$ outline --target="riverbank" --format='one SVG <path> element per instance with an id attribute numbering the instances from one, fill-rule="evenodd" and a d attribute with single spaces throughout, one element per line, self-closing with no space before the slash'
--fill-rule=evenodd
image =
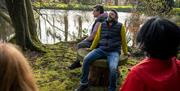
<path id="1" fill-rule="evenodd" d="M 53 3 L 39 2 L 34 2 L 33 5 L 35 8 L 48 9 L 55 9 L 70 10 L 78 10 L 91 11 L 94 6 L 95 5 L 89 5 L 75 4 L 70 4 L 56 3 L 58 2 L 55 3 L 51 2 Z M 115 9 L 120 12 L 130 12 L 132 8 L 132 6 L 128 5 L 130 6 L 104 6 L 105 10 L 108 10 Z"/>
<path id="2" fill-rule="evenodd" d="M 90 5 L 76 4 L 67 4 L 55 2 L 49 2 L 51 3 L 47 2 L 33 2 L 33 4 L 34 8 L 47 9 L 55 9 L 70 10 L 80 10 L 91 11 L 94 5 Z M 106 11 L 107 10 L 115 9 L 119 12 L 131 12 L 131 11 L 133 7 L 134 6 L 129 5 L 125 6 L 109 6 L 105 5 L 104 7 Z M 173 14 L 180 15 L 180 8 L 173 8 L 173 11 L 172 9 Z"/>

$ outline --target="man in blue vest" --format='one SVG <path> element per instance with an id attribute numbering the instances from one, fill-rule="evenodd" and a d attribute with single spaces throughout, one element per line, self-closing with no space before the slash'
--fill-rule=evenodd
<path id="1" fill-rule="evenodd" d="M 98 4 L 98 6 L 97 4 L 94 8 L 93 6 L 93 15 L 96 19 L 92 27 L 90 34 L 90 36 L 89 36 L 85 39 L 79 43 L 78 42 L 77 49 L 84 48 L 90 48 L 91 45 L 95 35 L 97 31 L 97 27 L 98 27 L 100 23 L 106 20 L 108 15 L 107 13 L 104 13 L 104 9 L 103 6 Z M 69 69 L 74 69 L 80 67 L 81 67 L 80 60 L 77 58 L 75 62 L 69 66 Z"/>
<path id="2" fill-rule="evenodd" d="M 128 54 L 127 49 L 127 45 L 125 35 L 125 27 L 119 22 L 118 21 L 118 12 L 117 14 L 116 10 L 111 10 L 108 16 L 108 19 L 101 24 L 99 26 L 94 40 L 89 50 L 93 50 L 92 51 L 88 53 L 86 57 L 84 59 L 82 69 L 82 75 L 80 83 L 80 86 L 75 90 L 78 91 L 84 91 L 88 86 L 88 79 L 90 64 L 97 59 L 102 58 L 107 58 L 107 60 L 109 71 L 109 82 L 108 91 L 114 91 L 116 90 L 116 86 L 118 73 L 118 65 L 120 57 L 121 51 L 121 47 L 122 47 L 124 55 L 126 55 Z"/>

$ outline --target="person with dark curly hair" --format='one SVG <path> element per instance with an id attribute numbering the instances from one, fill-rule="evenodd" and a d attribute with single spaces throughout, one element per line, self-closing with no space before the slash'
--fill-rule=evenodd
<path id="1" fill-rule="evenodd" d="M 178 60 L 176 56 L 177 56 L 180 45 L 180 28 L 174 23 L 166 19 L 159 17 L 155 17 L 150 19 L 141 27 L 141 28 L 137 36 L 137 42 L 140 48 L 145 52 L 146 56 L 141 62 L 133 67 L 132 68 L 119 91 L 180 91 L 180 85 L 179 87 L 180 81 L 180 60 Z"/>

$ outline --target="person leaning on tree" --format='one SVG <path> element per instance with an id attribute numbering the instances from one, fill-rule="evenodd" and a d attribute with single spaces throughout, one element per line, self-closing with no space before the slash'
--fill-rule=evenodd
<path id="1" fill-rule="evenodd" d="M 110 81 L 109 82 L 108 91 L 114 91 L 116 90 L 116 86 L 118 73 L 118 64 L 120 59 L 121 49 L 121 45 L 125 56 L 126 55 L 128 54 L 127 49 L 127 45 L 125 35 L 125 27 L 119 22 L 118 21 L 118 12 L 117 14 L 116 10 L 111 10 L 109 14 L 108 15 L 108 19 L 101 24 L 99 25 L 98 30 L 96 34 L 95 38 L 91 46 L 88 50 L 92 50 L 92 51 L 88 53 L 85 57 L 83 61 L 82 71 L 82 75 L 80 83 L 80 86 L 75 90 L 78 91 L 83 91 L 88 88 L 88 79 L 90 64 L 97 59 L 102 58 L 107 58 L 107 60 L 109 71 L 109 79 L 106 79 Z"/>
<path id="2" fill-rule="evenodd" d="M 140 48 L 145 52 L 147 57 L 143 59 L 140 63 L 134 66 L 128 74 L 127 78 L 126 78 L 124 83 L 120 89 L 118 90 L 121 91 L 180 91 L 180 61 L 176 57 L 179 51 L 178 47 L 180 47 L 180 27 L 168 20 L 160 17 L 154 17 L 147 21 L 141 28 L 137 36 L 137 42 Z"/>
<path id="3" fill-rule="evenodd" d="M 103 6 L 98 4 L 99 5 L 94 6 L 93 9 L 93 15 L 96 19 L 92 27 L 90 34 L 90 36 L 89 36 L 85 39 L 79 43 L 77 45 L 77 49 L 84 48 L 90 48 L 91 45 L 97 31 L 97 28 L 101 22 L 105 21 L 107 18 L 108 14 L 104 12 L 104 10 Z M 74 69 L 80 67 L 81 67 L 80 61 L 77 57 L 76 59 L 77 60 L 73 62 L 68 68 L 70 69 Z"/>

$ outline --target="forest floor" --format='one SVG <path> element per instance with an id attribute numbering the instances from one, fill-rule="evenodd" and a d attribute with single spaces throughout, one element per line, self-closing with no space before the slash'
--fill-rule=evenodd
<path id="1" fill-rule="evenodd" d="M 31 66 L 32 64 L 33 71 L 35 75 L 36 80 L 40 91 L 74 91 L 74 90 L 79 84 L 81 73 L 81 67 L 73 70 L 68 69 L 68 65 L 69 66 L 76 60 L 76 56 L 75 43 L 58 43 L 60 44 L 50 45 L 46 45 L 47 47 L 47 52 L 45 53 L 40 53 L 31 51 L 27 51 L 26 54 L 27 57 L 30 61 Z M 134 53 L 134 56 L 129 57 L 128 61 L 126 64 L 119 67 L 121 74 L 120 78 L 118 80 L 118 85 L 119 87 L 123 80 L 126 76 L 131 67 L 139 62 L 138 60 L 142 59 L 142 53 L 140 57 L 138 54 Z"/>

